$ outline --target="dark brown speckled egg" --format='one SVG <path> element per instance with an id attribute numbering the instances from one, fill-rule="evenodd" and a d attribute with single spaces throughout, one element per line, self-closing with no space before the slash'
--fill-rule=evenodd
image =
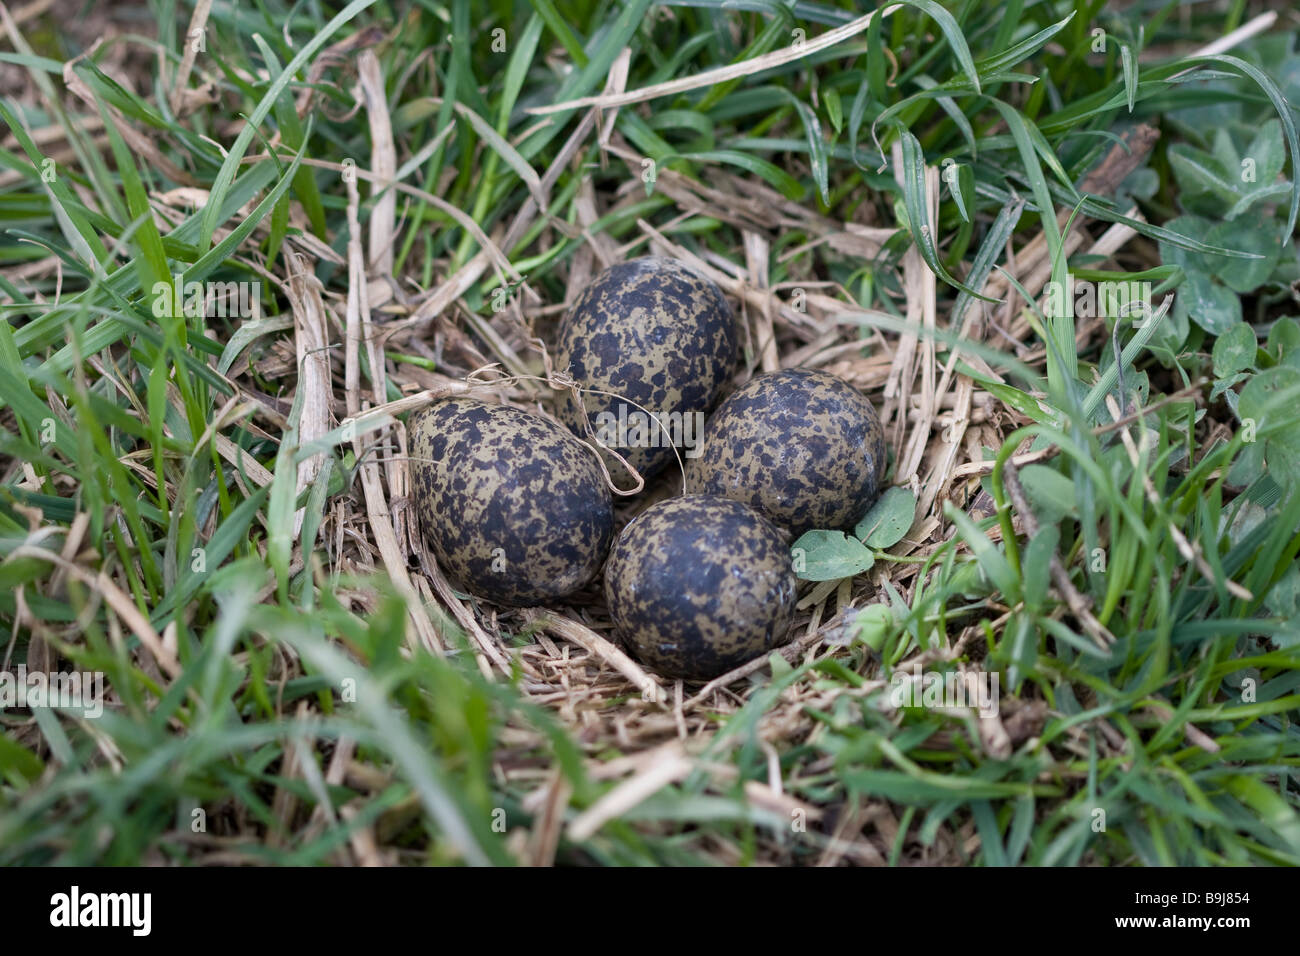
<path id="1" fill-rule="evenodd" d="M 595 438 L 617 451 L 647 479 L 675 461 L 674 445 L 686 460 L 685 450 L 698 446 L 705 418 L 735 367 L 740 332 L 733 313 L 718 286 L 675 260 L 661 257 L 645 257 L 612 266 L 595 278 L 579 297 L 559 327 L 554 365 L 586 389 L 582 401 Z M 579 404 L 569 392 L 559 402 L 558 416 L 580 437 L 587 438 Z M 606 463 L 620 488 L 632 486 L 626 470 L 607 454 Z M 666 431 L 646 413 L 657 415 Z"/>
<path id="2" fill-rule="evenodd" d="M 780 531 L 753 508 L 720 497 L 691 495 L 672 499 L 653 505 L 628 524 L 613 547 L 605 572 L 605 594 L 616 631 L 630 651 L 663 676 L 707 681 L 785 642 L 795 607 L 796 582 L 789 549 Z"/>
<path id="3" fill-rule="evenodd" d="M 595 578 L 607 553 L 614 528 L 611 496 L 593 453 L 558 424 L 526 410 L 464 398 L 440 401 L 412 418 L 408 425 L 414 497 L 423 531 L 442 567 L 468 591 L 501 604 L 524 606 L 545 603 L 573 592 Z"/>
<path id="4" fill-rule="evenodd" d="M 842 379 L 822 371 L 795 368 L 759 375 L 728 397 L 708 420 L 702 453 L 688 464 L 685 492 L 715 494 L 751 505 L 796 537 L 811 529 L 845 530 L 863 517 L 879 495 L 887 461 L 883 430 L 874 406 L 856 389 Z"/>

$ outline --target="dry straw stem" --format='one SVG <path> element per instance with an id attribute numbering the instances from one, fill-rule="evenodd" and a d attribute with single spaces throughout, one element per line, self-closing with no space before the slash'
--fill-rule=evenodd
<path id="1" fill-rule="evenodd" d="M 1190 722 L 1183 722 L 1182 727 L 1185 735 L 1191 743 L 1208 753 L 1218 753 L 1221 749 L 1220 745 L 1203 731 Z M 1167 701 L 1158 698 L 1146 704 L 1146 708 L 1152 711 L 1162 724 L 1167 724 L 1174 719 L 1174 713 Z"/>
<path id="2" fill-rule="evenodd" d="M 773 297 L 765 294 L 758 308 L 754 325 L 757 350 L 760 356 L 760 366 L 763 372 L 772 372 L 780 369 L 780 364 L 773 321 Z M 765 292 L 770 288 L 769 274 L 770 244 L 760 233 L 746 229 L 742 234 L 750 285 L 756 289 Z"/>
<path id="3" fill-rule="evenodd" d="M 372 826 L 367 824 L 359 825 L 354 821 L 361 809 L 351 803 L 342 804 L 335 814 L 330 803 L 323 799 L 318 804 L 304 833 L 304 839 L 313 839 L 320 836 L 336 818 L 341 818 L 349 830 L 349 846 L 352 852 L 352 860 L 348 860 L 346 852 L 341 847 L 335 854 L 340 863 L 353 863 L 360 866 L 385 866 L 385 860 L 379 851 Z M 356 740 L 346 735 L 338 739 L 323 779 L 330 787 L 336 788 L 346 785 L 349 770 L 354 766 L 353 761 L 356 749 Z M 363 801 L 355 800 L 358 805 Z"/>
<path id="4" fill-rule="evenodd" d="M 547 630 L 577 645 L 592 655 L 602 660 L 625 677 L 640 690 L 644 699 L 662 704 L 667 702 L 666 692 L 659 682 L 613 643 L 580 623 L 554 612 L 528 608 L 523 615 L 526 621 L 543 630 Z"/>
<path id="5" fill-rule="evenodd" d="M 710 169 L 709 180 L 713 185 L 700 182 L 670 168 L 657 168 L 654 191 L 670 198 L 683 213 L 694 213 L 728 223 L 742 231 L 800 232 L 815 236 L 811 241 L 784 251 L 778 261 L 784 263 L 824 243 L 846 256 L 869 259 L 877 255 L 884 243 L 896 234 L 896 229 L 835 220 L 786 197 L 762 182 L 743 179 L 723 169 Z M 615 135 L 606 147 L 607 152 L 624 160 L 631 174 L 618 193 L 629 206 L 645 198 L 640 178 L 642 157 L 621 136 Z"/>
<path id="6" fill-rule="evenodd" d="M 441 654 L 445 647 L 412 583 L 406 567 L 406 550 L 399 543 L 380 477 L 378 463 L 366 460 L 368 449 L 359 435 L 353 441 L 359 464 L 358 470 L 365 498 L 367 515 L 376 546 L 393 585 L 404 600 L 413 635 L 426 650 Z M 347 220 L 349 227 L 348 255 L 349 281 L 346 322 L 345 372 L 346 406 L 353 416 L 361 410 L 359 359 L 361 340 L 365 339 L 374 395 L 381 400 L 385 394 L 385 365 L 371 333 L 370 311 L 366 296 L 366 276 L 358 217 L 359 198 L 354 179 L 347 182 L 348 190 Z M 405 462 L 390 465 L 390 489 L 397 497 L 405 497 L 409 483 L 406 479 Z"/>
<path id="7" fill-rule="evenodd" d="M 431 403 L 451 396 L 471 394 L 477 391 L 494 390 L 498 387 L 493 383 L 476 383 L 455 381 L 381 404 L 372 406 L 347 417 L 340 423 L 340 427 L 352 426 L 357 435 L 395 422 L 397 416 L 425 407 Z"/>
<path id="8" fill-rule="evenodd" d="M 613 239 L 603 231 L 591 232 L 591 228 L 600 219 L 594 181 L 589 177 L 584 177 L 579 186 L 574 206 L 584 245 L 576 251 L 566 281 L 566 292 L 565 301 L 572 302 L 586 286 L 597 269 L 603 270 L 617 263 L 617 249 Z"/>
<path id="9" fill-rule="evenodd" d="M 534 814 L 535 822 L 527 843 L 526 860 L 529 865 L 536 867 L 546 867 L 554 864 L 557 850 L 564 823 L 564 812 L 573 793 L 572 787 L 565 778 L 561 769 L 557 767 L 552 771 L 546 784 L 540 791 L 541 799 L 528 808 Z"/>
<path id="10" fill-rule="evenodd" d="M 604 91 L 605 97 L 624 93 L 631 63 L 631 47 L 624 47 L 619 53 L 612 64 Z M 598 142 L 602 150 L 609 145 L 621 107 L 614 107 L 607 116 L 597 112 L 596 119 L 598 130 Z"/>
<path id="11" fill-rule="evenodd" d="M 283 784 L 287 781 L 307 780 L 305 771 L 307 762 L 320 775 L 314 756 L 307 756 L 304 761 L 302 734 L 298 733 L 289 738 L 271 804 L 271 813 L 279 825 L 268 828 L 265 842 L 268 847 L 277 848 L 285 846 L 285 837 L 292 829 L 291 824 L 297 812 L 299 801 L 294 792 Z M 299 700 L 295 716 L 300 722 L 310 719 L 310 708 L 307 700 Z M 326 793 L 323 807 L 331 807 Z M 313 789 L 308 781 L 309 789 Z"/>
<path id="12" fill-rule="evenodd" d="M 702 259 L 689 249 L 667 238 L 661 230 L 644 219 L 637 219 L 638 226 L 645 236 L 649 237 L 662 253 L 680 259 L 711 280 L 726 292 L 757 312 L 769 306 L 774 316 L 794 326 L 802 325 L 809 321 L 807 316 L 802 315 L 781 301 L 774 290 L 757 288 L 740 276 L 739 270 L 734 274 Z M 831 321 L 823 324 L 821 333 L 829 342 L 837 339 L 841 333 Z M 841 305 L 835 300 L 810 294 L 806 297 L 810 305 Z M 781 367 L 809 364 L 789 354 L 780 358 Z M 854 346 L 861 348 L 860 342 Z"/>
<path id="13" fill-rule="evenodd" d="M 322 780 L 332 787 L 344 786 L 347 766 L 355 754 L 355 741 L 351 736 L 341 735 L 337 741 Z M 324 800 L 313 811 L 311 820 L 306 831 L 307 836 L 315 836 L 322 832 L 326 822 L 333 823 L 338 817 L 331 800 Z"/>
<path id="14" fill-rule="evenodd" d="M 660 749 L 648 766 L 627 780 L 614 787 L 571 821 L 567 829 L 567 835 L 570 840 L 580 842 L 590 838 L 606 823 L 621 816 L 667 785 L 682 779 L 696 766 L 678 742 L 674 741 Z"/>
<path id="15" fill-rule="evenodd" d="M 481 249 L 479 255 L 484 256 L 482 265 L 460 294 L 474 284 L 491 263 L 498 271 L 498 277 L 502 283 L 521 282 L 523 278 L 514 268 L 499 246 L 482 229 L 473 218 L 458 207 L 426 191 L 402 182 L 387 179 L 363 167 L 304 157 L 300 162 L 304 165 L 345 173 L 383 188 L 391 187 L 395 190 L 429 203 L 444 211 L 471 234 Z M 401 323 L 393 323 L 390 328 L 399 328 L 425 320 L 417 313 Z M 244 163 L 253 163 L 270 158 L 268 153 L 245 156 Z M 388 228 L 390 243 L 393 227 L 391 223 Z M 447 301 L 448 306 L 459 294 Z M 454 130 L 454 126 L 449 126 L 447 130 Z M 431 319 L 438 313 L 426 317 Z"/>
<path id="16" fill-rule="evenodd" d="M 174 77 L 169 95 L 169 104 L 173 114 L 179 114 L 188 89 L 189 80 L 197 55 L 197 44 L 191 42 L 196 32 L 201 35 L 205 29 L 212 5 L 212 0 L 196 0 L 194 10 L 184 36 L 182 59 Z M 166 61 L 161 47 L 159 53 L 160 64 Z"/>
<path id="17" fill-rule="evenodd" d="M 302 256 L 290 250 L 284 250 L 288 273 L 287 292 L 295 329 L 295 349 L 299 373 L 297 386 L 301 397 L 301 412 L 298 424 L 298 441 L 305 445 L 326 435 L 330 429 L 332 394 L 332 376 L 330 364 L 330 336 L 320 284 L 313 274 L 311 264 Z M 324 465 L 325 453 L 318 453 L 298 463 L 295 498 L 314 482 Z M 296 537 L 299 533 L 305 516 L 305 507 L 295 512 L 293 533 Z M 303 542 L 309 548 L 312 542 Z"/>
<path id="18" fill-rule="evenodd" d="M 220 430 L 253 414 L 259 410 L 259 406 L 253 403 L 238 404 L 241 399 L 235 395 L 219 410 L 194 446 L 201 449 L 211 439 L 220 455 L 249 477 L 260 487 L 268 487 L 274 476 L 252 455 L 220 433 Z M 169 396 L 173 386 L 169 385 Z"/>
<path id="19" fill-rule="evenodd" d="M 372 388 L 366 404 L 382 404 L 388 400 L 386 361 L 372 321 L 368 293 L 373 275 L 386 280 L 392 273 L 396 199 L 395 191 L 383 190 L 375 203 L 367 224 L 369 262 L 364 267 L 360 283 L 360 335 L 365 347 Z M 389 113 L 379 63 L 372 50 L 366 49 L 359 57 L 359 85 L 366 108 L 372 141 L 372 165 L 384 182 L 392 182 L 396 174 L 396 157 Z M 389 493 L 394 501 L 405 500 L 409 491 L 408 469 L 405 462 L 385 453 L 385 467 Z M 348 182 L 348 222 L 352 238 L 357 235 L 356 182 Z M 349 241 L 349 276 L 355 276 L 363 264 L 358 262 L 359 245 Z M 403 512 L 398 512 L 395 521 L 395 537 L 402 537 Z M 350 283 L 349 292 L 348 330 L 352 331 L 352 291 L 355 286 Z M 348 414 L 355 414 L 358 409 L 349 390 Z M 386 441 L 380 452 L 391 451 L 392 441 Z"/>
<path id="20" fill-rule="evenodd" d="M 870 843 L 860 839 L 849 839 L 854 834 L 860 835 L 865 826 L 878 814 L 880 807 L 864 808 L 860 797 L 854 796 L 841 810 L 834 830 L 816 864 L 819 867 L 835 867 L 847 856 L 865 865 L 882 867 L 887 865 L 887 858 Z"/>
<path id="21" fill-rule="evenodd" d="M 482 674 L 489 679 L 493 678 L 492 664 L 505 675 L 511 674 L 510 662 L 497 643 L 483 628 L 476 617 L 454 593 L 445 575 L 432 557 L 423 551 L 418 540 L 418 530 L 413 529 L 413 543 L 421 548 L 420 553 L 423 559 L 424 575 L 432 585 L 433 591 L 469 636 L 476 646 L 476 662 Z"/>
<path id="22" fill-rule="evenodd" d="M 181 665 L 172 652 L 166 648 L 161 637 L 128 596 L 102 571 L 97 574 L 91 574 L 79 566 L 50 551 L 29 545 L 21 545 L 11 552 L 10 560 L 22 557 L 33 558 L 51 563 L 99 594 L 148 651 L 161 669 L 174 679 L 178 678 L 182 672 Z"/>
<path id="23" fill-rule="evenodd" d="M 755 658 L 740 666 L 708 682 L 693 696 L 683 703 L 683 710 L 689 710 L 704 702 L 718 690 L 726 687 L 763 669 L 769 665 L 769 657 L 764 655 Z M 775 650 L 789 663 L 792 663 L 807 650 L 823 640 L 827 631 L 833 628 L 829 627 L 812 631 Z"/>
<path id="24" fill-rule="evenodd" d="M 53 6 L 54 0 L 33 0 L 35 1 L 16 8 L 10 13 L 4 4 L 0 2 L 0 11 L 3 11 L 3 17 L 6 22 L 17 26 L 42 15 Z"/>
<path id="25" fill-rule="evenodd" d="M 734 64 L 632 91 L 584 97 L 546 106 L 530 108 L 527 112 L 534 115 L 545 115 L 586 107 L 609 109 L 646 101 L 704 87 L 709 87 L 794 62 L 844 41 L 866 30 L 876 16 L 887 17 L 901 7 L 896 4 L 883 10 L 877 10 L 814 38 Z"/>
<path id="26" fill-rule="evenodd" d="M 893 442 L 896 454 L 895 484 L 907 484 L 916 476 L 934 421 L 934 380 L 937 283 L 935 275 L 924 262 L 917 246 L 911 245 L 903 258 L 903 282 L 906 298 L 906 324 L 923 330 L 925 334 L 908 333 L 901 336 L 884 391 L 886 420 L 891 408 L 897 410 L 893 428 Z M 927 165 L 925 172 L 926 203 L 929 221 L 936 222 L 938 217 L 938 169 Z M 909 417 L 918 361 L 922 378 L 919 411 L 912 422 L 911 439 L 905 443 L 904 436 Z M 894 143 L 893 163 L 900 186 L 904 175 L 900 143 Z"/>
<path id="27" fill-rule="evenodd" d="M 1278 17 L 1277 11 L 1269 11 L 1255 17 L 1235 30 L 1205 45 L 1194 52 L 1193 56 L 1210 56 L 1223 53 L 1264 32 L 1273 26 Z M 1175 75 L 1182 76 L 1190 72 L 1195 68 L 1190 68 Z"/>
<path id="28" fill-rule="evenodd" d="M 373 50 L 367 49 L 360 54 L 358 65 L 359 77 L 357 87 L 366 110 L 372 145 L 371 172 L 380 187 L 377 199 L 373 202 L 368 223 L 369 255 L 368 261 L 369 273 L 387 277 L 392 273 L 394 258 L 393 248 L 396 211 L 396 192 L 388 187 L 396 178 L 397 160 L 390 118 L 379 61 Z"/>

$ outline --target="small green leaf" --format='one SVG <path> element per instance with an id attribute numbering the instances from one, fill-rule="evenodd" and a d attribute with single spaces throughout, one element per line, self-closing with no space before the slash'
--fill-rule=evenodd
<path id="1" fill-rule="evenodd" d="M 1216 379 L 1211 392 L 1210 401 L 1215 401 L 1222 395 L 1242 382 L 1250 378 L 1249 373 L 1232 373 L 1228 377 Z"/>
<path id="2" fill-rule="evenodd" d="M 874 651 L 879 652 L 894 626 L 894 616 L 886 604 L 872 604 L 858 610 L 854 618 L 855 639 L 864 643 Z"/>
<path id="3" fill-rule="evenodd" d="M 1036 399 L 1022 391 L 1011 386 L 992 382 L 984 383 L 984 387 L 1004 404 L 1028 418 L 1040 422 L 1052 420 L 1050 414 L 1044 410 Z"/>
<path id="4" fill-rule="evenodd" d="M 1287 422 L 1290 427 L 1285 431 L 1300 433 L 1300 422 L 1296 421 L 1293 413 L 1294 401 L 1300 394 L 1300 372 L 1285 366 L 1279 366 L 1256 375 L 1242 392 L 1239 410 L 1243 419 L 1249 418 L 1255 420 L 1257 424 L 1267 421 Z"/>
<path id="5" fill-rule="evenodd" d="M 841 132 L 843 124 L 843 111 L 841 99 L 834 89 L 828 88 L 822 92 L 821 97 L 825 105 L 828 118 L 837 135 Z"/>
<path id="6" fill-rule="evenodd" d="M 1025 677 L 1033 671 L 1037 660 L 1038 644 L 1038 634 L 1032 618 L 1026 614 L 1015 614 L 1007 624 L 1005 633 L 1009 635 L 1010 662 L 1007 671 L 1007 679 L 1012 691 L 1016 691 Z"/>
<path id="7" fill-rule="evenodd" d="M 1216 378 L 1223 378 L 1254 367 L 1257 348 L 1257 342 L 1254 330 L 1248 323 L 1243 322 L 1230 329 L 1216 340 L 1213 349 L 1213 365 Z"/>
<path id="8" fill-rule="evenodd" d="M 892 546 L 900 540 L 914 521 L 916 501 L 915 496 L 910 489 L 896 486 L 887 489 L 854 529 L 854 535 L 871 548 L 884 549 Z"/>
<path id="9" fill-rule="evenodd" d="M 1212 149 L 1209 153 L 1186 144 L 1176 144 L 1169 149 L 1170 165 L 1180 190 L 1179 202 L 1185 209 L 1229 220 L 1235 220 L 1257 203 L 1278 200 L 1290 193 L 1292 184 L 1279 178 L 1285 164 L 1286 154 L 1282 130 L 1277 120 L 1265 124 L 1246 148 L 1240 151 L 1228 130 L 1220 126 L 1216 131 Z"/>
<path id="10" fill-rule="evenodd" d="M 971 222 L 976 198 L 974 174 L 970 164 L 959 164 L 956 168 L 956 175 L 957 185 L 952 194 L 964 221 Z"/>
<path id="11" fill-rule="evenodd" d="M 1266 348 L 1270 355 L 1281 364 L 1300 367 L 1300 324 L 1293 317 L 1284 317 L 1277 320 L 1269 332 Z"/>
<path id="12" fill-rule="evenodd" d="M 1042 526 L 1028 543 L 1022 564 L 1024 596 L 1026 607 L 1032 611 L 1036 611 L 1042 607 L 1047 597 L 1050 563 L 1059 541 L 1059 530 L 1055 524 Z"/>
<path id="13" fill-rule="evenodd" d="M 1202 328 L 1216 335 L 1224 334 L 1242 320 L 1241 299 L 1228 287 L 1211 282 L 1208 277 L 1202 276 L 1200 281 L 1187 283 L 1185 292 L 1175 299 L 1175 312 L 1184 314 Z"/>
<path id="14" fill-rule="evenodd" d="M 823 137 L 820 123 L 815 112 L 808 104 L 788 90 L 781 90 L 785 97 L 798 113 L 805 133 L 812 176 L 819 196 L 825 204 L 829 204 L 829 166 L 826 142 Z"/>
<path id="15" fill-rule="evenodd" d="M 1180 143 L 1170 146 L 1168 154 L 1171 169 L 1181 191 L 1180 198 L 1184 203 L 1185 208 L 1225 209 L 1238 198 L 1239 192 L 1220 162 L 1205 152 L 1189 145 Z"/>
<path id="16" fill-rule="evenodd" d="M 1233 291 L 1243 294 L 1252 292 L 1268 279 L 1274 268 L 1282 248 L 1281 238 L 1274 223 L 1253 221 L 1248 218 L 1219 224 L 1206 236 L 1208 240 L 1227 247 L 1260 255 L 1259 259 L 1225 259 L 1213 263 L 1215 274 Z"/>
<path id="17" fill-rule="evenodd" d="M 870 550 L 857 539 L 848 537 L 842 531 L 814 530 L 806 533 L 795 542 L 792 548 L 793 569 L 801 580 L 818 581 L 836 580 L 856 575 L 870 569 L 875 561 Z"/>
<path id="18" fill-rule="evenodd" d="M 1256 442 L 1267 441 L 1264 457 L 1268 473 L 1279 483 L 1294 488 L 1300 479 L 1300 423 L 1295 419 L 1294 410 L 1300 400 L 1300 370 L 1283 365 L 1255 374 L 1240 393 L 1237 412 L 1244 425 L 1253 431 Z"/>
<path id="19" fill-rule="evenodd" d="M 778 190 L 788 199 L 802 199 L 806 189 L 795 178 L 780 167 L 757 156 L 737 150 L 720 149 L 670 155 L 662 162 L 666 164 L 669 159 L 679 156 L 692 161 L 722 163 L 736 166 L 758 176 Z"/>
<path id="20" fill-rule="evenodd" d="M 1049 466 L 1043 465 L 1026 465 L 1020 472 L 1020 479 L 1030 503 L 1041 524 L 1055 524 L 1065 517 L 1073 514 L 1075 510 L 1075 489 L 1072 481 Z"/>
<path id="21" fill-rule="evenodd" d="M 1267 593 L 1265 600 L 1265 604 L 1273 614 L 1286 620 L 1296 622 L 1300 617 L 1300 565 L 1293 564 Z M 1276 634 L 1272 640 L 1280 643 L 1279 638 Z M 1289 632 L 1295 633 L 1294 626 Z M 1264 509 L 1258 509 L 1262 514 Z"/>
<path id="22" fill-rule="evenodd" d="M 1265 123 L 1242 155 L 1244 160 L 1253 160 L 1253 174 L 1254 182 L 1260 184 L 1271 184 L 1283 171 L 1286 160 L 1286 149 L 1280 123 L 1275 119 Z M 1248 170 L 1243 166 L 1241 171 L 1244 176 Z"/>
<path id="23" fill-rule="evenodd" d="M 983 572 L 1009 604 L 1020 600 L 1019 582 L 1000 546 L 994 544 L 969 515 L 949 502 L 944 502 L 944 516 L 954 524 L 957 532 L 967 544 Z"/>
<path id="24" fill-rule="evenodd" d="M 1132 113 L 1134 109 L 1138 83 L 1138 70 L 1135 56 L 1131 47 L 1127 44 L 1123 44 L 1120 49 L 1123 75 L 1128 112 Z"/>
<path id="25" fill-rule="evenodd" d="M 1300 848 L 1300 816 L 1276 790 L 1257 778 L 1243 774 L 1238 774 L 1227 778 L 1225 788 L 1240 802 L 1251 809 L 1293 849 Z"/>
<path id="26" fill-rule="evenodd" d="M 1248 485 L 1260 478 L 1265 473 L 1264 452 L 1264 442 L 1255 442 L 1244 445 L 1229 468 L 1227 479 L 1231 484 L 1242 486 Z"/>
<path id="27" fill-rule="evenodd" d="M 40 757 L 3 735 L 0 735 L 0 779 L 8 779 L 23 778 L 34 781 L 41 775 L 46 767 Z"/>
<path id="28" fill-rule="evenodd" d="M 789 674 L 792 670 L 791 666 L 782 656 L 778 651 L 774 651 L 769 654 L 768 661 L 771 671 L 773 680 L 777 681 Z"/>
<path id="29" fill-rule="evenodd" d="M 1293 167 L 1298 166 L 1297 157 L 1300 153 L 1300 138 L 1286 98 L 1271 78 L 1252 64 L 1233 56 L 1221 54 L 1187 58 L 1195 62 L 1207 62 L 1229 66 L 1249 77 L 1258 84 L 1277 111 L 1282 124 L 1286 143 L 1292 159 Z M 1300 210 L 1300 187 L 1293 183 L 1291 191 L 1291 199 L 1284 234 L 1289 235 L 1293 233 Z"/>
<path id="30" fill-rule="evenodd" d="M 1186 277 L 1175 297 L 1173 315 L 1175 321 L 1190 320 L 1215 335 L 1223 335 L 1240 322 L 1242 317 L 1240 297 L 1229 288 L 1214 279 L 1229 262 L 1242 262 L 1248 271 L 1232 275 L 1237 283 L 1252 281 L 1253 275 L 1249 271 L 1258 260 L 1233 259 L 1199 253 L 1162 241 L 1160 247 L 1162 262 L 1181 267 Z M 1192 215 L 1185 215 L 1165 223 L 1167 229 L 1210 238 L 1232 228 L 1231 222 L 1215 226 L 1207 219 Z M 1248 237 L 1242 244 L 1255 245 Z"/>
<path id="31" fill-rule="evenodd" d="M 948 579 L 948 586 L 950 593 L 962 595 L 969 598 L 980 598 L 988 596 L 993 590 L 991 582 L 983 573 L 978 563 L 972 560 L 967 560 L 959 563 Z"/>

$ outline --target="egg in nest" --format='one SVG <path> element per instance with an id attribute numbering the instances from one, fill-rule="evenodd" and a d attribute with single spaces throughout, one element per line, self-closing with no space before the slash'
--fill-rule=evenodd
<path id="1" fill-rule="evenodd" d="M 882 424 L 871 402 L 849 383 L 824 371 L 794 368 L 758 375 L 723 401 L 707 422 L 702 452 L 688 464 L 685 486 L 686 493 L 718 495 L 751 505 L 796 537 L 811 529 L 848 529 L 864 516 L 880 493 L 887 462 Z"/>
<path id="2" fill-rule="evenodd" d="M 452 398 L 435 403 L 408 422 L 413 492 L 421 526 L 441 566 L 468 591 L 501 604 L 523 606 L 547 603 L 581 588 L 597 575 L 607 553 L 614 529 L 611 494 L 592 451 L 555 422 L 528 411 L 467 398 Z"/>
<path id="3" fill-rule="evenodd" d="M 650 256 L 617 264 L 602 272 L 587 286 L 559 325 L 553 367 L 569 374 L 581 389 L 581 403 L 569 392 L 561 401 L 557 416 L 582 438 L 592 437 L 613 448 L 647 479 L 676 460 L 675 450 L 697 446 L 706 416 L 735 367 L 740 334 L 735 317 L 718 286 L 676 260 Z M 621 488 L 630 484 L 626 471 L 608 454 L 605 462 Z"/>
<path id="4" fill-rule="evenodd" d="M 721 497 L 689 495 L 654 504 L 629 523 L 613 546 L 605 572 L 605 594 L 617 635 L 634 655 L 663 676 L 702 680 L 715 677 L 785 642 L 794 611 L 796 586 L 789 549 L 780 531 L 759 513 L 745 505 Z"/>

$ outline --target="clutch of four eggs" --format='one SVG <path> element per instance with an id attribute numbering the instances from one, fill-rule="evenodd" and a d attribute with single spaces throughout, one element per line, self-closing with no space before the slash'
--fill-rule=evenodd
<path id="1" fill-rule="evenodd" d="M 787 543 L 808 529 L 850 527 L 878 496 L 885 465 L 883 434 L 875 409 L 853 386 L 825 372 L 796 368 L 758 375 L 717 404 L 735 369 L 741 333 L 735 316 L 716 284 L 675 260 L 649 256 L 613 266 L 594 279 L 561 322 L 553 355 L 555 368 L 568 372 L 580 390 L 563 395 L 556 414 L 566 427 L 522 409 L 460 397 L 438 401 L 409 421 L 414 495 L 422 528 L 442 567 L 466 590 L 497 603 L 520 606 L 545 604 L 587 585 L 606 564 L 605 588 L 616 630 L 637 655 L 670 677 L 718 673 L 781 641 L 793 612 L 795 582 Z M 683 458 L 686 496 L 654 504 L 627 525 L 610 555 L 614 524 L 612 497 L 596 453 L 616 481 L 628 471 L 601 444 L 611 446 L 647 480 Z"/>

